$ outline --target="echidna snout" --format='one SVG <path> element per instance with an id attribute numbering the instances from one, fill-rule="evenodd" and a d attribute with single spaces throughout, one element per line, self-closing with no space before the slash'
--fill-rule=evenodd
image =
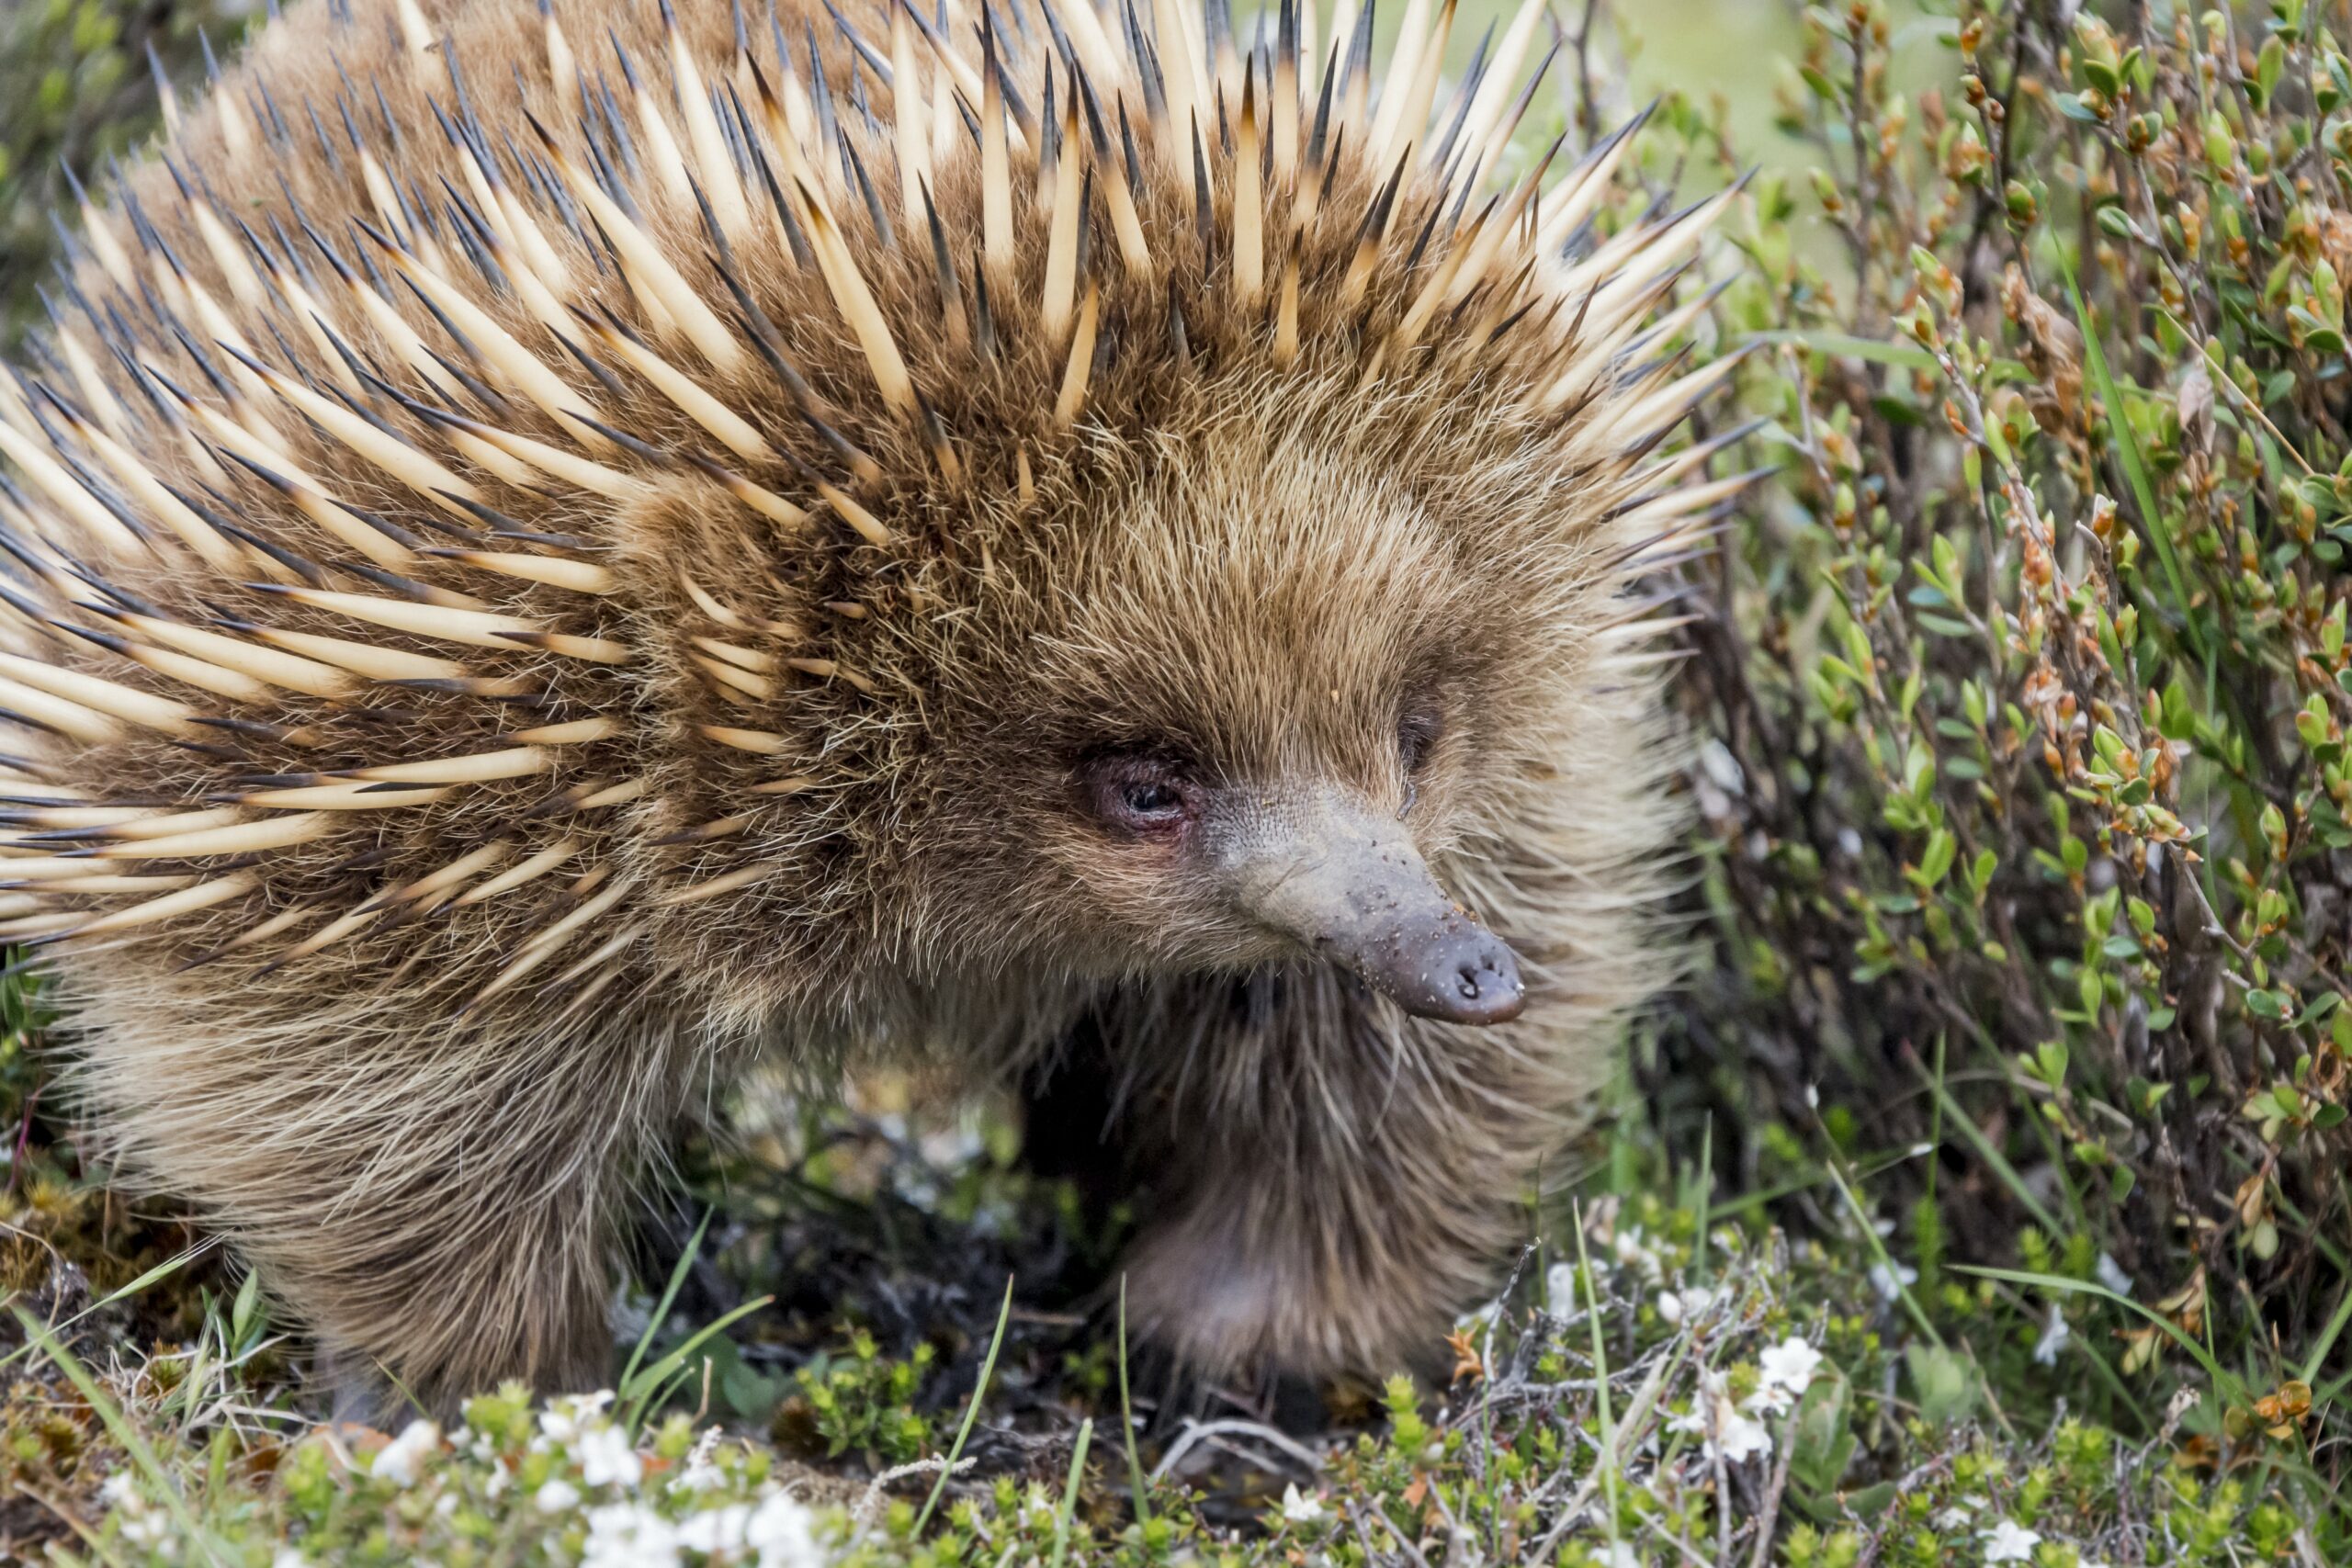
<path id="1" fill-rule="evenodd" d="M 1240 911 L 1313 954 L 1351 973 L 1416 1017 L 1462 1024 L 1496 1024 L 1518 1017 L 1526 999 L 1515 956 L 1506 943 L 1450 897 L 1439 884 L 1403 821 L 1379 814 L 1352 791 L 1327 786 L 1268 795 L 1250 789 L 1216 788 L 1184 793 L 1187 821 L 1176 830 L 1197 836 L 1198 853 Z"/>

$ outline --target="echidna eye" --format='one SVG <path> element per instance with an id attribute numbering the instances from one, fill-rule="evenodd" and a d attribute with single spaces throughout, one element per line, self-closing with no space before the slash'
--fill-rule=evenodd
<path id="1" fill-rule="evenodd" d="M 1123 790 L 1124 803 L 1129 811 L 1139 816 L 1162 814 L 1181 808 L 1182 798 L 1176 790 L 1168 784 L 1154 782 L 1130 784 Z"/>
<path id="2" fill-rule="evenodd" d="M 1078 780 L 1083 803 L 1102 823 L 1132 834 L 1162 834 L 1181 828 L 1191 817 L 1194 799 L 1186 764 L 1180 759 L 1156 750 L 1116 750 L 1095 754 L 1080 763 Z"/>

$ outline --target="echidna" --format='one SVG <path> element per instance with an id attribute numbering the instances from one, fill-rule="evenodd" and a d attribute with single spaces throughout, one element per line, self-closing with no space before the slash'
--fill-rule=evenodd
<path id="1" fill-rule="evenodd" d="M 1329 1373 L 1416 1359 L 1508 1246 L 1531 1174 L 1595 1078 L 1623 1016 L 1666 977 L 1653 914 L 1678 821 L 1645 572 L 1732 494 L 1701 446 L 1663 444 L 1724 369 L 1680 280 L 1729 195 L 1611 224 L 1623 133 L 1561 175 L 1510 146 L 1538 89 L 1539 0 L 1440 98 L 1453 1 L 1408 0 L 1385 76 L 1374 79 L 1370 5 L 1283 2 L 1254 43 L 1194 0 L 787 0 L 767 15 L 702 0 L 312 0 L 272 23 L 84 226 L 48 335 L 0 389 L 9 759 L 4 934 L 54 970 L 78 1090 L 126 1167 L 205 1213 L 361 1383 L 383 1372 L 434 1406 L 506 1377 L 577 1386 L 603 1375 L 615 1239 L 665 1139 L 759 1053 L 820 1081 L 877 1058 L 961 1075 L 1085 1074 L 1108 1122 L 1058 1132 L 1114 1148 L 1136 1179 L 1140 1233 L 1122 1267 L 1136 1326 L 1193 1367 Z"/>

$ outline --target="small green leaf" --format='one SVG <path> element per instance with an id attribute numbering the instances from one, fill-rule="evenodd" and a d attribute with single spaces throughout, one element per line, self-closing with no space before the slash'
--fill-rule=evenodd
<path id="1" fill-rule="evenodd" d="M 1950 1427 L 1969 1416 L 1977 1403 L 1977 1386 L 1970 1364 L 1948 1348 L 1915 1343 L 1905 1348 L 1905 1361 L 1923 1419 L 1933 1427 Z"/>
<path id="2" fill-rule="evenodd" d="M 1816 1495 L 1829 1495 L 1846 1472 L 1857 1443 L 1849 1428 L 1850 1386 L 1841 1371 L 1826 1365 L 1817 1373 L 1799 1404 L 1790 1427 L 1792 1481 Z"/>

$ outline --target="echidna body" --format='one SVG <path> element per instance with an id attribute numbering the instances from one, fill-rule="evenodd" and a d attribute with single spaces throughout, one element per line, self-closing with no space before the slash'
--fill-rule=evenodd
<path id="1" fill-rule="evenodd" d="M 874 1056 L 992 1076 L 1051 1065 L 1100 1078 L 1110 1145 L 1143 1179 L 1126 1292 L 1138 1328 L 1199 1366 L 1378 1371 L 1411 1356 L 1487 1279 L 1530 1174 L 1598 1073 L 1621 1017 L 1666 977 L 1651 916 L 1676 818 L 1639 575 L 1730 492 L 1660 442 L 1718 376 L 1683 344 L 1696 305 L 1658 320 L 1720 199 L 1562 258 L 1611 189 L 1622 136 L 1565 175 L 1507 162 L 1544 5 L 1527 0 L 1481 74 L 1438 94 L 1451 10 L 1411 0 L 1385 80 L 1374 82 L 1364 13 L 1284 9 L 1252 58 L 1189 0 L 735 9 L 632 0 L 314 0 L 271 25 L 87 225 L 51 336 L 0 390 L 10 768 L 6 934 L 40 946 L 68 1014 L 76 1085 L 130 1169 L 202 1207 L 334 1352 L 440 1405 L 503 1377 L 585 1384 L 602 1375 L 607 1275 L 632 1185 L 742 1063 L 775 1054 L 818 1079 Z"/>

